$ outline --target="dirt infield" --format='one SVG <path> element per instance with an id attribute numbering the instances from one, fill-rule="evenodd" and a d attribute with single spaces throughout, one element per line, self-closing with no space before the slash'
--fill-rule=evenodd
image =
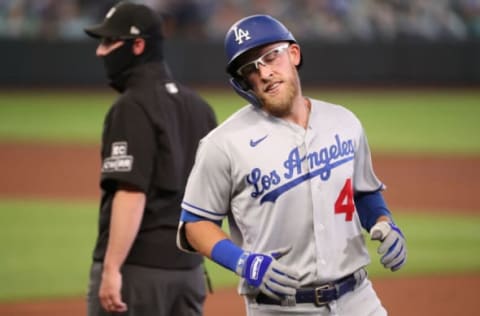
<path id="1" fill-rule="evenodd" d="M 478 193 L 480 186 L 480 157 L 451 157 L 375 155 L 373 159 L 376 173 L 387 186 L 385 197 L 389 205 L 394 209 L 425 209 L 437 212 L 449 211 L 464 212 L 480 212 L 479 208 L 474 198 Z M 0 197 L 63 198 L 86 199 L 96 199 L 99 195 L 98 181 L 100 164 L 99 148 L 94 146 L 72 146 L 0 144 L 0 173 L 3 179 L 0 183 Z"/>
<path id="2" fill-rule="evenodd" d="M 470 316 L 477 315 L 480 308 L 480 303 L 478 299 L 478 288 L 480 284 L 480 276 L 458 276 L 437 278 L 429 277 L 373 280 L 374 286 L 390 316 L 425 316 L 429 315 L 442 316 L 451 316 L 455 315 Z M 79 298 L 75 299 L 64 299 L 44 301 L 0 304 L 0 315 L 11 316 L 54 316 L 58 315 L 79 316 L 86 316 L 86 305 L 84 299 Z M 204 313 L 205 316 L 245 316 L 243 302 L 233 289 L 222 289 L 207 297 Z"/>
<path id="3" fill-rule="evenodd" d="M 480 190 L 480 157 L 434 157 L 430 156 L 416 157 L 410 156 L 374 155 L 374 165 L 378 176 L 387 184 L 386 199 L 392 209 L 412 210 L 423 209 L 433 212 L 448 212 L 480 214 L 480 210 L 475 198 Z M 0 144 L 0 198 L 12 197 L 33 198 L 69 198 L 90 200 L 99 198 L 98 182 L 100 159 L 98 147 L 36 145 Z M 382 279 L 374 279 L 374 285 L 385 306 L 393 316 L 407 315 L 411 316 L 424 315 L 477 315 L 480 308 L 480 300 L 476 297 L 480 286 L 480 274 L 475 275 Z M 82 298 L 0 304 L 0 315 L 10 316 L 85 315 L 85 304 Z M 243 303 L 233 289 L 223 289 L 208 297 L 204 315 L 211 316 L 227 315 L 231 316 L 244 315 Z"/>

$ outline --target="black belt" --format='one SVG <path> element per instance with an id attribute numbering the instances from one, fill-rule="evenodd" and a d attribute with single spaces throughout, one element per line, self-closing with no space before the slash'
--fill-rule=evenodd
<path id="1" fill-rule="evenodd" d="M 344 294 L 353 290 L 357 284 L 357 281 L 354 274 L 350 274 L 344 278 L 311 288 L 301 288 L 297 290 L 295 297 L 297 303 L 312 303 L 318 306 L 323 306 L 327 304 L 331 301 L 336 300 L 343 296 Z M 256 301 L 258 304 L 281 305 L 281 301 L 272 298 L 260 292 L 256 297 Z"/>

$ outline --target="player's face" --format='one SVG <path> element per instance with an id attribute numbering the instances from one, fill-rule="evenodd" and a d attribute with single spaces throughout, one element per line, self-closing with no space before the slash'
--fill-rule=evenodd
<path id="1" fill-rule="evenodd" d="M 242 75 L 248 82 L 257 96 L 262 102 L 264 110 L 277 117 L 287 117 L 291 112 L 295 97 L 299 95 L 300 91 L 300 84 L 296 67 L 300 61 L 300 50 L 298 45 L 285 43 L 276 43 L 262 48 L 258 51 L 254 52 L 249 61 L 241 66 L 238 71 L 242 71 Z"/>

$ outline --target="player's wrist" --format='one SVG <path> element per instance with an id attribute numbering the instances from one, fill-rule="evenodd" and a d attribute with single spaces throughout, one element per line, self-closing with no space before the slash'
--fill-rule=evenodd
<path id="1" fill-rule="evenodd" d="M 228 269 L 240 275 L 243 270 L 243 267 L 248 256 L 248 252 L 246 252 L 241 248 L 234 244 L 231 240 L 227 239 L 223 239 L 216 243 L 213 248 L 211 254 L 211 259 L 215 262 Z M 242 269 L 239 274 L 239 269 Z"/>
<path id="2" fill-rule="evenodd" d="M 238 259 L 236 264 L 235 273 L 238 275 L 243 277 L 244 275 L 247 263 L 247 260 L 251 254 L 250 252 L 246 251 L 244 251 Z"/>

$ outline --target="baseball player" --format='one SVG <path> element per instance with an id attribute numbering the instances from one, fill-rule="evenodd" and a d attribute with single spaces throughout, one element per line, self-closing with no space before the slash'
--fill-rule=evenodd
<path id="1" fill-rule="evenodd" d="M 199 254 L 187 254 L 176 247 L 175 241 L 183 194 L 188 175 L 192 167 L 199 140 L 217 125 L 213 110 L 199 95 L 172 78 L 163 55 L 163 39 L 160 20 L 155 12 L 145 5 L 121 2 L 110 9 L 102 23 L 87 28 L 85 33 L 99 40 L 96 54 L 104 63 L 106 72 L 112 86 L 120 95 L 106 115 L 103 129 L 101 153 L 102 163 L 100 182 L 102 193 L 100 209 L 98 235 L 93 254 L 88 295 L 88 316 L 112 315 L 201 316 L 206 294 L 202 258 Z"/>
<path id="2" fill-rule="evenodd" d="M 384 187 L 373 171 L 368 143 L 362 125 L 354 114 L 343 107 L 303 96 L 297 68 L 302 64 L 301 49 L 292 34 L 277 19 L 264 15 L 253 15 L 240 20 L 231 27 L 225 37 L 228 73 L 234 90 L 250 102 L 201 140 L 182 204 L 183 209 L 177 237 L 177 246 L 186 251 L 197 251 L 240 276 L 239 294 L 244 296 L 248 315 L 337 315 L 348 316 L 387 315 L 364 271 L 370 260 L 361 229 L 369 231 L 373 239 L 380 240 L 379 251 L 383 265 L 395 272 L 405 263 L 406 255 L 405 237 L 394 223 L 380 192 Z M 220 224 L 224 218 L 228 218 L 230 237 L 221 230 Z"/>

